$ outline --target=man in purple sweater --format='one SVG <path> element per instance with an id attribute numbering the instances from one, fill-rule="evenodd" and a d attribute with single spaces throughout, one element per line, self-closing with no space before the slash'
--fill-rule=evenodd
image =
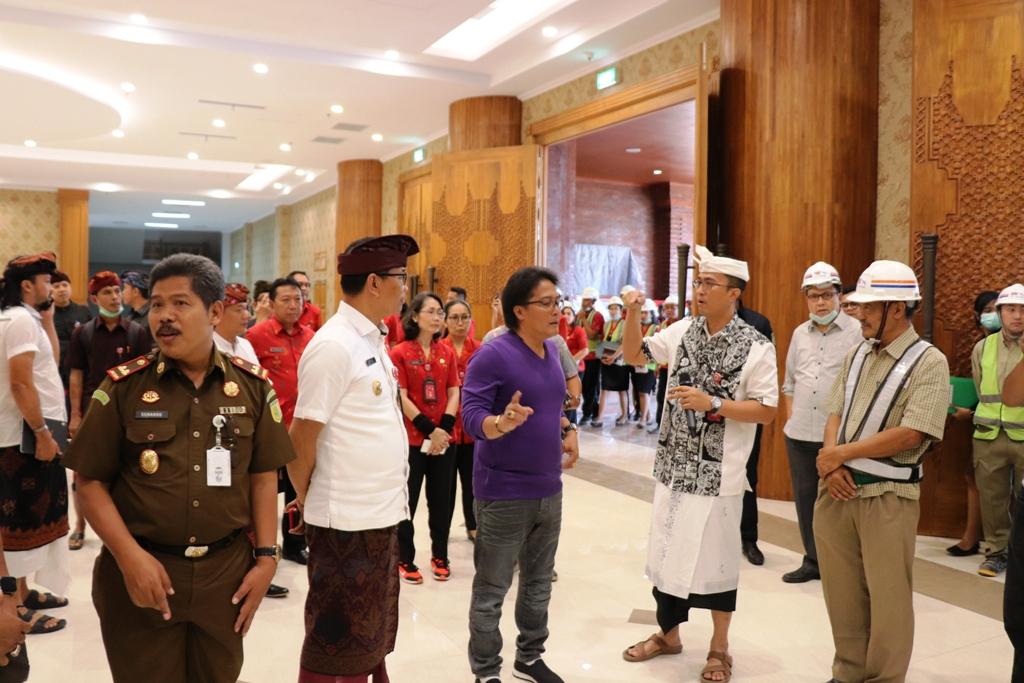
<path id="1" fill-rule="evenodd" d="M 558 333 L 559 303 L 557 275 L 547 270 L 530 266 L 513 273 L 502 293 L 501 301 L 508 332 L 480 348 L 470 361 L 463 386 L 462 412 L 465 429 L 475 438 L 474 491 L 478 530 L 474 551 L 475 573 L 469 619 L 469 663 L 478 683 L 500 681 L 502 637 L 499 628 L 503 601 L 512 581 L 516 559 L 521 563 L 515 614 L 518 631 L 514 677 L 536 683 L 563 683 L 543 662 L 554 561 L 560 532 L 562 499 L 561 470 L 573 467 L 578 457 L 577 433 L 563 413 L 566 385 L 556 345 L 548 339 Z"/>

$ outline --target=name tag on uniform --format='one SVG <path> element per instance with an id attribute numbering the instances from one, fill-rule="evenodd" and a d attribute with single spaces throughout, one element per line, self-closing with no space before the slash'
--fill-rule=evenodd
<path id="1" fill-rule="evenodd" d="M 365 361 L 365 366 L 369 367 L 373 366 L 377 361 L 376 357 L 371 357 Z"/>
<path id="2" fill-rule="evenodd" d="M 219 415 L 244 415 L 247 413 L 246 406 L 219 406 Z"/>
<path id="3" fill-rule="evenodd" d="M 134 415 L 135 419 L 141 419 L 145 420 L 152 419 L 168 419 L 169 415 L 169 411 L 157 410 L 137 410 Z"/>
<path id="4" fill-rule="evenodd" d="M 285 352 L 285 348 L 283 347 L 270 347 L 269 351 L 273 353 L 283 353 Z"/>
<path id="5" fill-rule="evenodd" d="M 225 448 L 216 446 L 207 450 L 207 485 L 213 487 L 229 487 L 231 484 L 231 458 L 229 450 Z"/>

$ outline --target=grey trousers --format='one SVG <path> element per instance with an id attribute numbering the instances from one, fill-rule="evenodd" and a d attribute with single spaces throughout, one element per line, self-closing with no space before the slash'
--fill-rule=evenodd
<path id="1" fill-rule="evenodd" d="M 518 558 L 520 572 L 515 611 L 515 618 L 519 634 L 516 641 L 516 660 L 529 664 L 542 657 L 549 632 L 547 626 L 553 571 L 561 524 L 562 493 L 542 499 L 491 501 L 476 500 L 477 534 L 474 550 L 475 571 L 469 614 L 470 637 L 468 650 L 471 669 L 474 675 L 481 680 L 499 676 L 502 660 L 500 655 L 503 642 L 499 627 L 504 599 L 512 583 L 515 563 Z"/>
<path id="2" fill-rule="evenodd" d="M 819 442 L 810 442 L 791 439 L 787 435 L 785 439 L 799 528 L 805 552 L 804 563 L 817 566 L 818 562 L 813 529 L 813 515 L 818 492 L 819 478 L 816 467 L 816 458 L 823 444 Z"/>

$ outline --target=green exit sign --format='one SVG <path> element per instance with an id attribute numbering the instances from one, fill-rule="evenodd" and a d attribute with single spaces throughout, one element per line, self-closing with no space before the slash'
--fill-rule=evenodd
<path id="1" fill-rule="evenodd" d="M 618 84 L 619 82 L 619 74 L 616 66 L 611 66 L 596 73 L 595 80 L 595 86 L 598 91 L 603 90 Z"/>
<path id="2" fill-rule="evenodd" d="M 424 148 L 419 148 L 414 150 L 412 156 L 414 163 L 419 163 L 423 161 L 425 157 L 425 152 Z"/>

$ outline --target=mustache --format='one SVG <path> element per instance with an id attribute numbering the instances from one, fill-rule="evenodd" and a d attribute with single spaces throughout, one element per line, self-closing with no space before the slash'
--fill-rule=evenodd
<path id="1" fill-rule="evenodd" d="M 177 334 L 181 331 L 171 325 L 167 324 L 161 324 L 155 333 L 158 335 L 164 335 Z"/>

